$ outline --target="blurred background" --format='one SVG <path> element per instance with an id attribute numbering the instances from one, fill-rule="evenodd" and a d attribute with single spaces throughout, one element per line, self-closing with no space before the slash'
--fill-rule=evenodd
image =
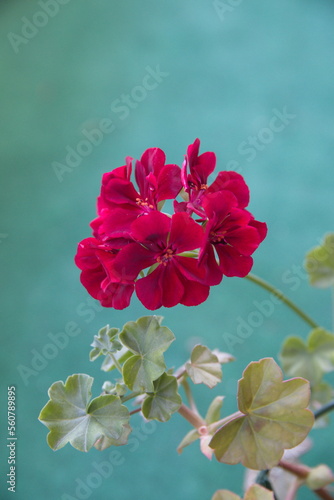
<path id="1" fill-rule="evenodd" d="M 226 488 L 242 495 L 243 468 L 208 461 L 200 452 L 197 442 L 178 456 L 176 447 L 190 427 L 178 414 L 170 421 L 143 430 L 139 414 L 133 417 L 137 429 L 137 446 L 117 448 L 119 455 L 111 477 L 94 482 L 96 465 L 108 459 L 110 451 L 82 454 L 69 445 L 55 453 L 46 444 L 47 429 L 36 420 L 48 399 L 47 390 L 53 382 L 79 372 L 95 376 L 94 397 L 108 376 L 99 370 L 100 362 L 90 363 L 88 356 L 93 337 L 104 324 L 118 327 L 147 313 L 135 297 L 127 311 L 102 310 L 79 283 L 79 272 L 72 261 L 79 241 L 90 235 L 89 223 L 95 216 L 95 203 L 103 173 L 123 164 L 125 156 L 139 157 L 147 147 L 160 147 L 166 152 L 168 163 L 181 163 L 187 147 L 198 136 L 201 140 L 201 151 L 215 151 L 219 170 L 238 170 L 252 189 L 250 209 L 257 219 L 268 223 L 269 235 L 255 255 L 254 272 L 276 285 L 326 328 L 331 328 L 331 301 L 329 291 L 311 289 L 301 266 L 306 252 L 319 243 L 325 233 L 333 230 L 334 58 L 334 5 L 331 0 L 231 1 L 178 0 L 159 1 L 55 0 L 25 1 L 13 0 L 0 3 L 1 57 L 1 207 L 0 242 L 2 293 L 1 399 L 6 402 L 7 386 L 17 385 L 17 499 L 121 499 L 198 500 L 209 499 L 217 488 Z M 308 335 L 308 327 L 281 305 L 251 329 L 249 336 L 232 344 L 226 340 L 237 336 L 237 326 L 259 308 L 254 303 L 269 299 L 265 292 L 246 280 L 225 278 L 220 286 L 212 288 L 208 301 L 195 308 L 178 307 L 159 311 L 177 337 L 166 356 L 168 364 L 176 367 L 186 360 L 194 343 L 200 342 L 232 352 L 237 361 L 225 366 L 223 383 L 212 391 L 196 386 L 200 408 L 204 413 L 214 394 L 225 394 L 224 413 L 236 411 L 235 388 L 245 366 L 252 360 L 277 355 L 284 337 L 289 334 Z M 327 428 L 311 433 L 317 439 L 304 461 L 311 466 L 325 461 L 333 467 L 332 446 L 327 445 L 333 429 Z M 6 486 L 6 404 L 1 403 L 1 498 L 11 498 Z M 78 331 L 63 349 L 48 348 L 54 334 L 67 331 L 69 323 Z M 301 489 L 300 498 L 311 499 L 313 495 Z"/>

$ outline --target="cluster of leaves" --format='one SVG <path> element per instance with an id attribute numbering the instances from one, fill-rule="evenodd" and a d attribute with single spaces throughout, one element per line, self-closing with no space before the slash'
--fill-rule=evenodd
<path id="1" fill-rule="evenodd" d="M 107 371 L 118 369 L 122 377 L 114 383 L 108 382 L 104 385 L 104 393 L 90 401 L 93 378 L 84 374 L 76 374 L 69 377 L 65 383 L 57 382 L 52 385 L 49 391 L 50 400 L 42 410 L 39 419 L 49 428 L 48 443 L 52 449 L 57 450 L 69 442 L 74 447 L 81 451 L 87 451 L 94 446 L 98 449 L 104 449 L 109 446 L 126 444 L 128 436 L 131 431 L 130 423 L 130 413 L 124 402 L 142 395 L 142 413 L 148 419 L 167 420 L 181 406 L 181 398 L 178 392 L 178 385 L 175 377 L 167 373 L 163 354 L 174 339 L 174 335 L 167 327 L 161 326 L 161 316 L 145 316 L 134 322 L 127 322 L 120 333 L 116 328 L 103 327 L 94 339 L 89 359 L 94 360 L 101 356 L 105 356 L 102 368 Z"/>
<path id="2" fill-rule="evenodd" d="M 283 382 L 282 372 L 273 359 L 267 358 L 249 364 L 239 382 L 238 397 L 239 412 L 221 419 L 220 414 L 223 401 L 223 396 L 216 397 L 210 405 L 205 418 L 201 417 L 196 407 L 189 408 L 184 404 L 178 391 L 181 384 L 189 396 L 189 380 L 196 384 L 206 384 L 210 389 L 222 380 L 222 364 L 234 359 L 230 354 L 209 350 L 206 346 L 198 345 L 194 347 L 189 361 L 173 374 L 165 365 L 164 353 L 175 338 L 173 334 L 167 327 L 161 325 L 162 316 L 145 316 L 134 322 L 127 322 L 121 331 L 114 328 L 104 327 L 94 339 L 90 356 L 91 361 L 104 356 L 102 367 L 105 371 L 118 370 L 121 377 L 113 382 L 108 381 L 103 385 L 103 394 L 91 400 L 92 377 L 84 374 L 76 374 L 69 377 L 65 383 L 56 381 L 49 390 L 50 400 L 42 410 L 39 418 L 49 428 L 48 441 L 51 448 L 56 450 L 68 443 L 79 450 L 86 451 L 93 447 L 102 450 L 112 445 L 125 445 L 131 431 L 130 420 L 131 414 L 140 411 L 146 419 L 165 422 L 177 411 L 186 416 L 195 428 L 183 439 L 178 449 L 180 451 L 195 440 L 200 439 L 202 452 L 209 457 L 214 453 L 219 461 L 231 464 L 241 462 L 248 467 L 259 469 L 267 468 L 277 464 L 285 449 L 295 446 L 305 438 L 313 424 L 313 414 L 306 408 L 309 398 L 309 385 L 306 380 L 299 378 Z M 125 403 L 133 398 L 139 407 L 131 413 Z"/>

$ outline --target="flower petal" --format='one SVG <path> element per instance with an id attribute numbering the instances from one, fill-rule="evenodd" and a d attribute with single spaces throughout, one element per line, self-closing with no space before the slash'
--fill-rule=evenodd
<path id="1" fill-rule="evenodd" d="M 197 223 L 187 214 L 183 212 L 179 212 L 173 215 L 171 225 L 171 229 L 169 241 L 169 245 L 173 245 L 177 250 L 178 254 L 188 250 L 192 250 L 201 247 L 204 237 L 204 232 L 202 226 Z"/>
<path id="2" fill-rule="evenodd" d="M 209 286 L 198 282 L 187 280 L 185 284 L 185 289 L 184 294 L 180 302 L 186 306 L 194 306 L 198 305 L 203 302 L 208 298 L 210 290 Z"/>
<path id="3" fill-rule="evenodd" d="M 168 199 L 172 199 L 176 197 L 182 188 L 181 177 L 181 173 L 180 168 L 176 165 L 165 165 L 161 170 L 158 176 L 157 181 L 158 185 L 157 192 L 157 202 Z"/>
<path id="4" fill-rule="evenodd" d="M 131 229 L 133 238 L 156 251 L 160 248 L 163 249 L 167 244 L 167 239 L 171 224 L 171 219 L 166 215 L 158 211 L 153 211 L 139 218 L 132 224 Z"/>
<path id="5" fill-rule="evenodd" d="M 227 245 L 216 245 L 215 248 L 218 254 L 219 258 L 219 266 L 224 275 L 231 277 L 245 277 L 250 271 L 252 267 L 253 263 L 252 257 L 242 255 L 233 248 Z"/>
<path id="6" fill-rule="evenodd" d="M 225 236 L 226 242 L 236 249 L 240 254 L 246 255 L 250 255 L 256 250 L 260 243 L 260 238 L 258 232 L 255 227 L 247 226 L 243 226 L 245 227 L 240 227 L 234 230 L 229 231 Z"/>
<path id="7" fill-rule="evenodd" d="M 228 190 L 232 192 L 236 197 L 238 201 L 239 208 L 245 208 L 249 203 L 249 189 L 244 180 L 242 176 L 236 172 L 232 171 L 222 171 L 218 173 L 217 177 L 213 183 L 208 187 L 208 192 L 211 193 L 223 190 Z"/>
<path id="8" fill-rule="evenodd" d="M 139 244 L 140 243 L 130 243 L 120 250 L 113 264 L 115 274 L 119 279 L 120 281 L 136 279 L 140 271 L 149 267 L 156 262 L 155 253 Z"/>

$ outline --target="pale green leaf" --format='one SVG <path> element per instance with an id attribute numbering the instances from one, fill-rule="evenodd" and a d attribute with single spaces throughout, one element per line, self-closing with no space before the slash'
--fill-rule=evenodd
<path id="1" fill-rule="evenodd" d="M 196 429 L 191 429 L 193 430 L 189 431 L 178 446 L 177 449 L 178 453 L 181 453 L 185 447 L 189 446 L 191 444 L 195 441 L 201 437 Z"/>
<path id="2" fill-rule="evenodd" d="M 154 392 L 154 387 L 153 382 L 161 376 L 166 369 L 163 354 L 175 338 L 172 332 L 166 327 L 160 325 L 162 317 L 157 316 L 147 316 L 138 319 L 136 322 L 127 322 L 119 336 L 121 341 L 133 354 L 123 365 L 123 376 L 125 384 L 133 391 Z"/>
<path id="3" fill-rule="evenodd" d="M 230 491 L 223 489 L 225 490 L 220 490 L 216 491 L 212 498 L 212 500 L 243 500 L 238 495 Z"/>
<path id="4" fill-rule="evenodd" d="M 326 288 L 334 285 L 334 233 L 327 234 L 322 244 L 314 248 L 306 254 L 305 268 L 309 275 L 310 284 L 319 288 Z"/>
<path id="5" fill-rule="evenodd" d="M 277 464 L 282 456 L 285 449 L 293 448 L 304 439 L 312 427 L 314 420 L 312 412 L 306 408 L 310 397 L 310 389 L 308 381 L 300 378 L 293 379 L 283 382 L 283 377 L 280 368 L 272 358 L 266 358 L 256 362 L 250 363 L 244 372 L 238 386 L 238 405 L 241 413 L 220 428 L 213 437 L 210 446 L 214 449 L 216 457 L 219 461 L 230 464 L 235 464 L 240 462 L 248 468 L 259 470 L 271 468 Z"/>
<path id="6" fill-rule="evenodd" d="M 245 495 L 244 500 L 274 500 L 274 496 L 273 492 L 259 485 L 255 484 L 254 483 L 247 491 Z"/>
<path id="7" fill-rule="evenodd" d="M 119 341 L 115 338 L 119 330 L 116 328 L 110 328 L 108 325 L 100 329 L 97 336 L 94 336 L 94 340 L 91 345 L 93 348 L 90 353 L 90 360 L 93 361 L 101 355 L 106 355 L 109 353 L 113 353 L 123 348 Z"/>
<path id="8" fill-rule="evenodd" d="M 253 484 L 247 491 L 245 495 L 244 500 L 274 500 L 274 493 L 259 485 Z M 239 496 L 227 490 L 218 490 L 211 499 L 214 500 L 243 500 Z"/>
<path id="9" fill-rule="evenodd" d="M 187 362 L 185 366 L 186 370 L 192 381 L 196 384 L 203 383 L 212 389 L 222 378 L 222 371 L 220 363 L 217 356 L 205 346 L 201 345 L 196 345 L 192 350 L 190 362 Z"/>
<path id="10" fill-rule="evenodd" d="M 148 394 L 144 400 L 142 406 L 143 415 L 148 419 L 155 419 L 162 422 L 169 420 L 172 414 L 180 408 L 182 400 L 178 392 L 178 387 L 177 380 L 174 376 L 163 373 L 158 380 L 154 381 L 154 392 Z"/>
<path id="11" fill-rule="evenodd" d="M 42 410 L 38 419 L 51 430 L 47 437 L 49 446 L 54 450 L 60 449 L 69 442 L 75 448 L 81 451 L 88 451 L 100 439 L 104 437 L 109 440 L 109 445 L 125 444 L 128 433 L 129 412 L 126 407 L 122 405 L 119 397 L 112 395 L 102 395 L 90 401 L 93 378 L 83 374 L 76 374 L 67 378 L 66 382 L 55 382 L 49 389 L 50 400 Z"/>
<path id="12" fill-rule="evenodd" d="M 310 334 L 306 343 L 300 337 L 290 337 L 285 340 L 280 355 L 281 364 L 285 372 L 291 376 L 298 376 L 303 377 L 310 381 L 311 386 L 318 384 L 321 380 L 324 374 L 334 370 L 334 335 L 322 328 L 315 328 Z"/>
<path id="13" fill-rule="evenodd" d="M 220 415 L 221 409 L 223 404 L 224 396 L 217 396 L 211 403 L 207 411 L 207 413 L 205 419 L 205 420 L 208 426 L 209 425 L 215 422 L 216 422 L 220 419 Z"/>

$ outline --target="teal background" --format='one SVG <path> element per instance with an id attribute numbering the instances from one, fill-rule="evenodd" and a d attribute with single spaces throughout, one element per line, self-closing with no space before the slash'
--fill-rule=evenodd
<path id="1" fill-rule="evenodd" d="M 318 244 L 324 233 L 333 230 L 333 80 L 334 4 L 331 0 L 225 1 L 229 11 L 219 16 L 213 2 L 201 0 L 135 1 L 73 0 L 59 6 L 59 12 L 14 50 L 11 32 L 20 35 L 26 19 L 43 23 L 39 2 L 13 1 L 0 3 L 1 59 L 1 198 L 0 251 L 2 264 L 1 427 L 1 498 L 12 498 L 6 489 L 6 386 L 17 385 L 17 500 L 79 498 L 75 493 L 78 479 L 87 482 L 96 464 L 109 459 L 110 450 L 83 454 L 68 446 L 54 453 L 45 442 L 47 431 L 36 418 L 47 400 L 47 388 L 56 380 L 65 380 L 71 373 L 82 372 L 96 377 L 93 395 L 97 395 L 106 376 L 87 358 L 94 333 L 105 324 L 118 327 L 146 313 L 135 297 L 127 311 L 102 310 L 91 300 L 79 282 L 79 272 L 72 262 L 78 242 L 89 235 L 102 173 L 123 164 L 125 156 L 139 157 L 146 148 L 156 146 L 166 150 L 168 162 L 181 164 L 187 146 L 198 136 L 202 142 L 202 151 L 216 151 L 219 170 L 238 169 L 251 188 L 251 210 L 257 219 L 268 222 L 269 235 L 255 255 L 254 272 L 278 286 L 325 327 L 331 328 L 330 291 L 310 289 L 302 271 L 296 271 L 308 249 Z M 137 446 L 118 448 L 119 455 L 112 475 L 80 498 L 103 499 L 209 499 L 217 488 L 228 488 L 242 495 L 243 469 L 208 461 L 194 444 L 179 456 L 174 449 L 190 427 L 177 414 L 168 424 L 157 424 L 150 434 L 139 434 Z M 239 322 L 257 310 L 253 302 L 268 300 L 266 293 L 245 280 L 225 278 L 220 286 L 213 288 L 207 302 L 195 308 L 178 307 L 160 312 L 177 337 L 166 357 L 170 365 L 178 366 L 186 360 L 193 344 L 200 341 L 227 351 L 226 332 L 235 335 Z M 276 357 L 284 336 L 293 333 L 306 337 L 309 329 L 281 304 L 241 343 L 234 345 L 235 362 L 225 367 L 223 384 L 211 392 L 199 386 L 195 390 L 204 413 L 213 394 L 226 394 L 225 412 L 236 411 L 235 386 L 248 362 L 268 356 Z M 56 162 L 64 163 L 68 145 L 74 149 L 84 138 L 82 131 L 94 128 L 106 117 L 113 122 L 114 130 L 75 167 L 64 173 L 60 182 L 52 165 Z M 80 331 L 47 365 L 24 381 L 18 366 L 30 367 L 36 349 L 40 354 L 50 341 L 49 333 L 63 332 L 69 322 L 75 322 Z M 141 84 L 149 66 L 169 74 L 122 120 L 114 101 Z M 262 148 L 251 162 L 244 143 L 268 126 L 275 110 L 285 109 L 295 117 Z M 329 428 L 312 433 L 317 440 L 305 461 L 311 465 L 326 461 L 333 468 L 332 446 L 327 445 L 332 432 Z M 308 500 L 314 495 L 302 489 L 299 497 Z M 140 426 L 140 416 L 134 416 L 135 425 Z"/>

